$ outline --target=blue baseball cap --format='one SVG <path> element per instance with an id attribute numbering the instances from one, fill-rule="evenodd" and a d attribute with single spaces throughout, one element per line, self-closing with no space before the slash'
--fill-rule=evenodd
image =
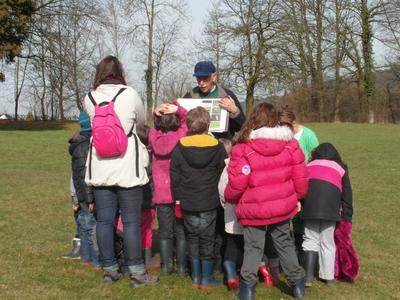
<path id="1" fill-rule="evenodd" d="M 193 76 L 198 77 L 207 77 L 216 72 L 216 68 L 212 62 L 210 61 L 199 61 L 195 66 Z"/>

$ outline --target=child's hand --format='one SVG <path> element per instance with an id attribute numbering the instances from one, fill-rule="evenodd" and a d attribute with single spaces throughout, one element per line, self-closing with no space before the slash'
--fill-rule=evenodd
<path id="1" fill-rule="evenodd" d="M 164 104 L 162 113 L 165 114 L 175 114 L 177 112 L 178 108 L 178 106 L 173 104 L 167 103 L 165 104 Z"/>
<path id="2" fill-rule="evenodd" d="M 297 203 L 297 212 L 300 212 L 302 207 L 301 203 L 299 200 Z"/>
<path id="3" fill-rule="evenodd" d="M 95 204 L 93 203 L 89 203 L 88 208 L 90 213 L 93 213 L 95 210 Z"/>
<path id="4" fill-rule="evenodd" d="M 177 112 L 178 108 L 178 106 L 173 104 L 167 103 L 162 103 L 164 104 L 160 104 L 155 110 L 154 113 L 158 116 L 160 116 L 164 114 L 174 114 Z"/>
<path id="5" fill-rule="evenodd" d="M 161 104 L 155 108 L 154 113 L 157 116 L 161 116 L 161 115 L 165 113 L 163 112 L 167 110 L 167 104 L 163 103 L 164 104 Z"/>

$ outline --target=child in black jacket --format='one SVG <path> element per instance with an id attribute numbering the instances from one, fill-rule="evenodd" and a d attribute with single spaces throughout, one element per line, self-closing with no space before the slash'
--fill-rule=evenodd
<path id="1" fill-rule="evenodd" d="M 203 107 L 197 107 L 187 113 L 186 123 L 188 128 L 188 136 L 181 138 L 172 155 L 170 172 L 172 191 L 175 199 L 180 201 L 184 219 L 184 224 L 187 235 L 188 252 L 191 261 L 192 285 L 201 288 L 216 287 L 220 283 L 213 278 L 215 233 L 216 227 L 217 208 L 220 206 L 218 190 L 219 178 L 225 165 L 224 160 L 227 156 L 224 146 L 212 136 L 207 134 L 210 123 L 209 113 Z"/>
<path id="2" fill-rule="evenodd" d="M 96 220 L 93 211 L 94 208 L 93 195 L 91 187 L 86 185 L 85 180 L 85 166 L 90 144 L 91 132 L 91 125 L 89 117 L 85 112 L 81 112 L 79 116 L 79 121 L 81 128 L 79 134 L 73 136 L 69 141 L 69 152 L 71 156 L 72 177 L 77 199 L 78 199 L 79 203 L 77 220 L 79 236 L 81 240 L 80 253 L 81 265 L 90 265 L 96 270 L 100 269 L 99 257 L 96 243 L 94 229 L 96 225 Z"/>
<path id="3" fill-rule="evenodd" d="M 319 278 L 331 285 L 334 281 L 334 269 L 336 248 L 334 238 L 334 232 L 336 224 L 342 218 L 351 222 L 353 213 L 352 198 L 352 191 L 348 173 L 348 168 L 343 162 L 336 148 L 330 143 L 322 143 L 311 152 L 311 162 L 307 165 L 309 176 L 309 185 L 307 195 L 303 202 L 303 207 L 302 218 L 305 223 L 305 232 L 303 246 L 306 264 L 306 278 L 305 285 L 311 287 L 314 273 L 314 268 L 317 258 L 319 258 Z"/>

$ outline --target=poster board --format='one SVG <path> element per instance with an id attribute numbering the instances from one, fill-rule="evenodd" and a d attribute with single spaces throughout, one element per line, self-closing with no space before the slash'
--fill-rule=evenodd
<path id="1" fill-rule="evenodd" d="M 183 107 L 188 111 L 199 106 L 203 107 L 210 113 L 211 121 L 209 131 L 212 132 L 223 132 L 228 131 L 229 115 L 228 111 L 220 107 L 219 104 L 220 98 L 211 98 L 207 99 L 193 98 L 178 98 L 177 100 L 179 104 Z"/>

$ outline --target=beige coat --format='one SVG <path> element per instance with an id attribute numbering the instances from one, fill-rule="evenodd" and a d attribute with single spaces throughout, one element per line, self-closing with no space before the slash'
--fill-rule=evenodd
<path id="1" fill-rule="evenodd" d="M 88 185 L 97 186 L 117 186 L 126 188 L 143 185 L 147 183 L 148 179 L 145 168 L 149 163 L 148 153 L 144 145 L 139 140 L 139 158 L 136 162 L 135 139 L 132 135 L 128 140 L 128 147 L 126 153 L 120 157 L 103 159 L 97 156 L 94 146 L 92 149 L 92 157 L 89 153 L 86 165 L 86 172 L 85 181 Z M 145 114 L 143 104 L 138 94 L 133 88 L 119 84 L 102 84 L 94 91 L 92 91 L 92 95 L 96 102 L 110 101 L 122 87 L 128 88 L 120 94 L 115 102 L 114 109 L 120 120 L 126 134 L 128 134 L 133 124 L 145 123 Z M 92 120 L 94 116 L 94 106 L 87 95 L 84 99 L 84 108 Z M 136 176 L 136 164 L 139 163 L 139 177 Z M 91 179 L 89 175 L 89 162 L 91 158 Z"/>
<path id="2" fill-rule="evenodd" d="M 242 226 L 238 223 L 237 218 L 235 214 L 235 207 L 236 205 L 226 202 L 224 196 L 224 191 L 228 183 L 228 179 L 227 168 L 229 162 L 229 158 L 224 161 L 226 165 L 221 175 L 220 180 L 218 185 L 218 189 L 221 203 L 225 210 L 224 216 L 225 220 L 225 230 L 227 233 L 234 234 L 243 235 L 243 230 Z"/>

